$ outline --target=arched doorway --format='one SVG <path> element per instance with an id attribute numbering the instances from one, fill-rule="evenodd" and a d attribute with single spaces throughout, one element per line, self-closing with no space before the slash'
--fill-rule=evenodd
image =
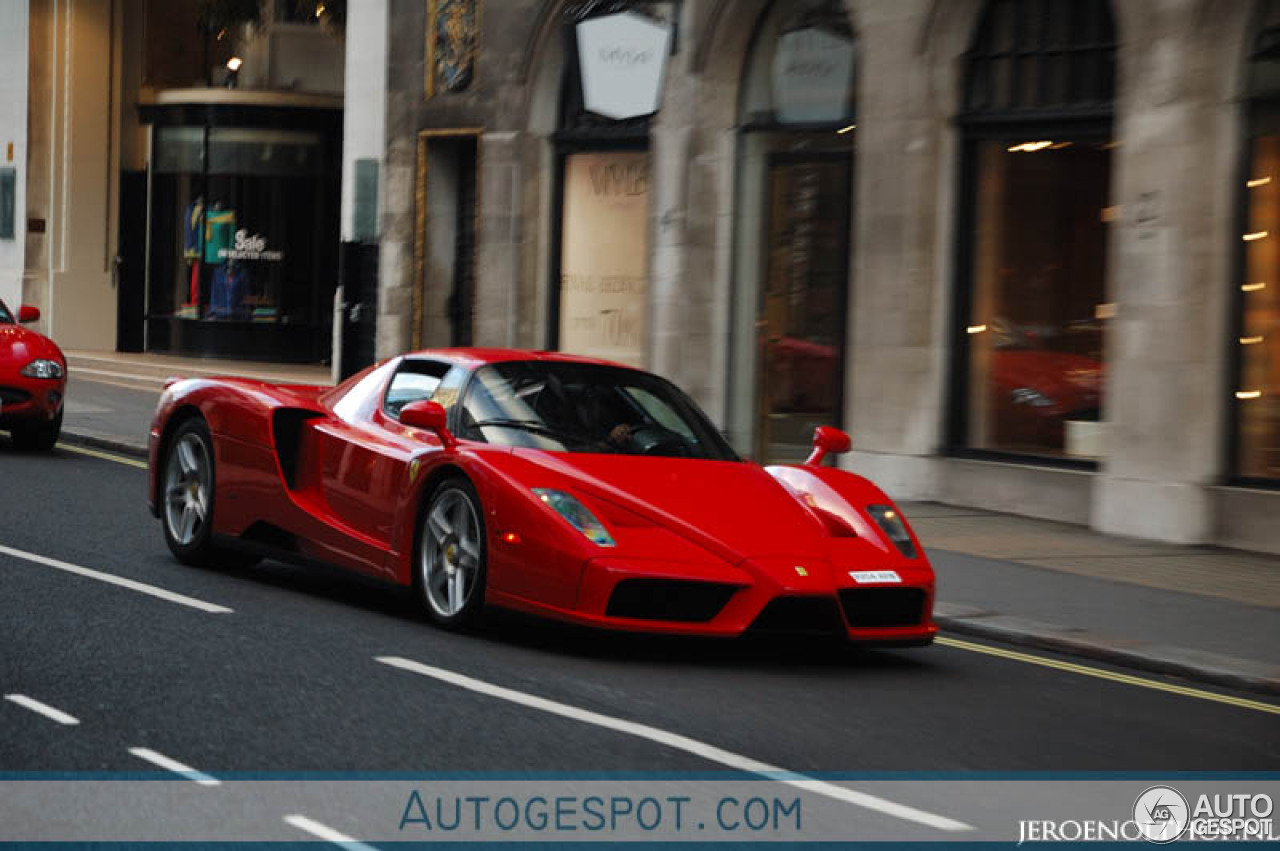
<path id="1" fill-rule="evenodd" d="M 772 3 L 762 17 L 747 56 L 739 105 L 738 173 L 731 355 L 730 434 L 739 449 L 763 461 L 791 461 L 806 455 L 815 425 L 841 422 L 849 287 L 855 138 L 856 42 L 847 13 L 839 0 L 798 0 Z"/>
<path id="2" fill-rule="evenodd" d="M 1105 430 L 1101 409 L 1105 330 L 1115 308 L 1106 294 L 1108 223 L 1115 217 L 1111 200 L 1116 33 L 1108 0 L 988 0 L 965 58 L 964 102 L 958 118 L 962 137 L 950 440 L 952 452 L 1090 466 L 1102 456 Z"/>

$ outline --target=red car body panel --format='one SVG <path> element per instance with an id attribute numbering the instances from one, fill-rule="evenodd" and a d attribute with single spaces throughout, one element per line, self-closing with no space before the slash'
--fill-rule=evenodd
<path id="1" fill-rule="evenodd" d="M 449 449 L 435 433 L 402 425 L 382 409 L 383 392 L 403 358 L 373 366 L 336 388 L 281 386 L 235 378 L 179 381 L 162 394 L 150 434 L 150 497 L 153 513 L 166 438 L 184 417 L 199 413 L 211 428 L 216 462 L 213 530 L 220 538 L 330 563 L 404 585 L 412 584 L 421 507 L 442 475 L 464 475 L 472 482 L 483 506 L 487 557 L 487 602 L 587 625 L 639 631 L 730 636 L 746 632 L 770 603 L 785 597 L 836 602 L 841 592 L 861 588 L 850 571 L 895 571 L 901 579 L 891 587 L 917 590 L 923 602 L 914 623 L 872 628 L 840 620 L 840 630 L 854 640 L 922 642 L 932 638 L 933 572 L 917 540 L 915 558 L 904 556 L 866 512 L 866 505 L 893 505 L 871 482 L 842 470 L 814 467 L 763 468 L 749 462 L 533 450 L 460 439 Z M 617 584 L 632 579 L 671 580 L 722 589 L 729 598 L 714 616 L 700 620 L 627 617 L 608 612 Z M 617 545 L 605 548 L 589 541 L 534 494 L 533 487 L 568 490 L 607 526 Z M 494 349 L 424 351 L 407 357 L 434 359 L 469 371 L 481 365 L 510 360 L 606 363 L 552 353 Z"/>
<path id="2" fill-rule="evenodd" d="M 65 357 L 57 345 L 45 336 L 15 323 L 0 323 L 0 430 L 9 429 L 15 425 L 36 426 L 52 421 L 62 409 L 65 396 L 67 368 Z M 32 360 L 45 359 L 58 363 L 62 368 L 62 377 L 54 379 L 32 378 L 20 373 Z"/>

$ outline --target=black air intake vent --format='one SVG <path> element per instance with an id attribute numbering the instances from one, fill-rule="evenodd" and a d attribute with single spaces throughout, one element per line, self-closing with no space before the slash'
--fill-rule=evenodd
<path id="1" fill-rule="evenodd" d="M 749 628 L 754 632 L 784 633 L 802 635 L 845 635 L 845 628 L 835 601 L 828 597 L 793 596 L 774 599 L 761 612 Z"/>
<path id="2" fill-rule="evenodd" d="M 852 628 L 878 628 L 912 626 L 922 624 L 926 594 L 924 590 L 917 588 L 906 588 L 888 587 L 884 588 L 857 588 L 841 590 L 839 594 L 846 619 Z"/>
<path id="3" fill-rule="evenodd" d="M 737 586 L 725 584 L 683 580 L 633 578 L 623 580 L 616 585 L 611 595 L 606 611 L 606 616 L 653 620 L 688 622 L 706 622 L 714 618 L 737 590 Z"/>

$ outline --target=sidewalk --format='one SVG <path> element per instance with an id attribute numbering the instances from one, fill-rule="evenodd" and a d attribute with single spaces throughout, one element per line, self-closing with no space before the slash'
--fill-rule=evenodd
<path id="1" fill-rule="evenodd" d="M 166 380 L 171 377 L 204 377 L 233 375 L 281 383 L 332 384 L 330 369 L 322 366 L 269 364 L 229 360 L 184 358 L 146 354 L 83 352 L 66 352 L 69 376 L 63 431 L 63 440 L 145 457 L 148 431 L 157 400 Z"/>
<path id="2" fill-rule="evenodd" d="M 1280 558 L 1206 547 L 1181 547 L 1106 536 L 1076 526 L 931 503 L 905 503 L 902 507 L 926 547 L 938 576 L 937 620 L 945 632 L 1039 648 L 1214 685 L 1280 695 Z M 157 357 L 150 355 L 91 355 L 72 353 L 63 440 L 144 456 L 150 419 L 165 376 L 237 374 L 293 383 L 330 383 L 327 369 Z"/>

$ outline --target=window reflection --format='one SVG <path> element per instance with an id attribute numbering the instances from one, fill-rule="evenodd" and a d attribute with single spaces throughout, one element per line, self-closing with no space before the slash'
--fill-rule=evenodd
<path id="1" fill-rule="evenodd" d="M 977 448 L 1096 459 L 1104 453 L 1100 394 L 1104 370 L 1103 344 L 1106 321 L 1115 312 L 1105 295 L 1106 225 L 1111 160 L 1106 145 L 1098 140 L 1025 144 L 992 140 L 976 146 L 977 192 L 973 244 L 973 291 L 965 338 L 969 347 L 968 406 L 968 445 Z"/>
<path id="2" fill-rule="evenodd" d="M 1268 235 L 1245 241 L 1245 279 L 1240 286 L 1241 309 L 1240 332 L 1237 340 L 1240 356 L 1239 382 L 1235 390 L 1235 403 L 1238 407 L 1239 449 L 1239 473 L 1245 477 L 1280 478 L 1280 360 L 1280 287 L 1273 285 L 1280 273 L 1280 195 L 1270 177 L 1280 172 L 1280 135 L 1266 135 L 1252 141 L 1250 177 L 1246 185 L 1248 220 L 1245 236 L 1264 233 Z"/>

